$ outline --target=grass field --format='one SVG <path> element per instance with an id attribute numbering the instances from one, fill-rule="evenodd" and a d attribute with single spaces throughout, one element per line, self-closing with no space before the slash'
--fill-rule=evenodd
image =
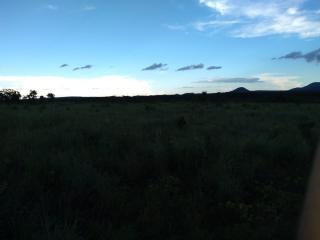
<path id="1" fill-rule="evenodd" d="M 194 102 L 158 103 L 53 103 L 0 104 L 0 239 L 63 239 L 67 240 L 76 239 L 152 239 L 156 240 L 199 239 L 244 239 L 256 240 L 294 239 L 313 156 L 320 132 L 320 104 L 242 103 L 198 103 Z"/>

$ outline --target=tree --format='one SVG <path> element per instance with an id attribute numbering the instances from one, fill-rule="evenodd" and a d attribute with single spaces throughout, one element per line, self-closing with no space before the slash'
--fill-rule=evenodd
<path id="1" fill-rule="evenodd" d="M 47 96 L 48 99 L 54 99 L 55 97 L 56 96 L 52 93 L 48 93 Z"/>
<path id="2" fill-rule="evenodd" d="M 29 94 L 25 97 L 28 99 L 33 100 L 37 98 L 37 91 L 35 90 L 30 90 Z"/>
<path id="3" fill-rule="evenodd" d="M 0 101 L 11 102 L 19 101 L 21 97 L 20 91 L 19 93 L 18 91 L 11 89 L 4 89 L 0 91 Z"/>

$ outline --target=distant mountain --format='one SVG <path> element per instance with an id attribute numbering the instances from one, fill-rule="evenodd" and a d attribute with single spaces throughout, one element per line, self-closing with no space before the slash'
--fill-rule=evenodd
<path id="1" fill-rule="evenodd" d="M 240 88 L 235 89 L 232 91 L 230 92 L 235 93 L 244 93 L 251 92 L 249 90 L 243 87 L 238 87 Z"/>
<path id="2" fill-rule="evenodd" d="M 298 88 L 294 88 L 288 91 L 293 92 L 320 92 L 320 82 L 314 82 L 304 87 Z"/>

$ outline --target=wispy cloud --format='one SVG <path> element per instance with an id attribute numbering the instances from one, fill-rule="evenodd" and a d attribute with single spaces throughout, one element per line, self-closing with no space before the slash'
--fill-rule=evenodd
<path id="1" fill-rule="evenodd" d="M 191 65 L 179 68 L 179 69 L 176 70 L 178 71 L 184 71 L 191 70 L 202 69 L 204 68 L 204 64 L 198 64 L 196 65 Z"/>
<path id="2" fill-rule="evenodd" d="M 213 20 L 211 21 L 199 21 L 192 24 L 195 29 L 199 31 L 204 31 L 208 29 L 213 28 L 217 29 L 226 27 L 231 26 L 237 24 L 241 23 L 240 22 L 239 20 Z"/>
<path id="3" fill-rule="evenodd" d="M 282 74 L 268 73 L 263 73 L 255 76 L 249 77 L 224 78 L 218 78 L 207 80 L 203 80 L 194 82 L 194 83 L 203 84 L 217 84 L 213 86 L 217 86 L 221 85 L 226 86 L 226 84 L 259 84 L 260 87 L 264 87 L 269 90 L 287 90 L 292 88 L 299 87 L 302 85 L 300 81 L 298 76 L 294 76 Z"/>
<path id="4" fill-rule="evenodd" d="M 54 11 L 58 10 L 60 8 L 56 5 L 48 4 L 45 6 L 46 9 Z"/>
<path id="5" fill-rule="evenodd" d="M 195 24 L 195 29 L 202 31 L 212 27 L 218 27 L 220 21 L 233 26 L 229 32 L 233 37 L 247 38 L 258 37 L 277 34 L 286 35 L 297 35 L 303 38 L 309 38 L 320 37 L 320 17 L 317 11 L 309 10 L 303 8 L 306 0 L 271 0 L 267 1 L 263 0 L 199 0 L 199 3 L 213 10 L 217 15 L 219 21 L 214 20 Z"/>
<path id="6" fill-rule="evenodd" d="M 206 21 L 198 21 L 190 23 L 183 25 L 162 25 L 165 27 L 170 30 L 175 31 L 179 31 L 188 34 L 190 29 L 195 29 L 198 31 L 205 31 L 210 29 L 219 30 L 225 29 L 232 26 L 240 23 L 240 21 L 238 20 L 208 20 Z"/>
<path id="7" fill-rule="evenodd" d="M 156 63 L 143 69 L 142 70 L 142 71 L 146 71 L 161 70 L 167 70 L 164 68 L 168 65 L 167 64 L 159 63 L 158 64 Z"/>
<path id="8" fill-rule="evenodd" d="M 303 59 L 308 62 L 313 62 L 320 63 L 320 48 L 313 51 L 303 54 L 303 53 L 299 51 L 293 52 L 290 53 L 285 55 L 278 58 L 274 58 L 274 60 L 277 59 L 292 59 L 294 60 L 299 59 Z"/>
<path id="9" fill-rule="evenodd" d="M 84 11 L 92 11 L 96 10 L 96 6 L 90 5 L 85 5 L 83 8 Z"/>
<path id="10" fill-rule="evenodd" d="M 222 67 L 220 66 L 210 66 L 206 68 L 208 69 L 206 70 L 215 70 L 222 69 Z"/>
<path id="11" fill-rule="evenodd" d="M 231 6 L 227 0 L 199 0 L 200 4 L 206 5 L 208 7 L 214 9 L 219 12 L 219 13 L 223 15 L 229 12 L 231 8 Z"/>
<path id="12" fill-rule="evenodd" d="M 78 67 L 73 68 L 73 71 L 83 70 L 88 69 L 90 69 L 94 66 L 92 65 L 84 65 L 86 66 Z"/>
<path id="13" fill-rule="evenodd" d="M 201 81 L 197 81 L 193 83 L 196 83 L 228 83 L 258 83 L 262 82 L 259 78 L 253 77 L 255 78 L 220 78 L 209 80 Z"/>
<path id="14" fill-rule="evenodd" d="M 83 70 L 84 69 L 90 69 L 94 66 L 90 65 L 86 65 L 82 67 L 79 68 Z"/>
<path id="15" fill-rule="evenodd" d="M 119 96 L 126 95 L 130 96 L 137 95 L 152 95 L 153 92 L 148 81 L 136 79 L 128 76 L 104 76 L 92 78 L 72 78 L 52 76 L 0 76 L 0 88 L 9 88 L 18 89 L 23 94 L 27 94 L 30 89 L 34 89 L 38 91 L 39 95 L 44 95 L 51 91 L 58 97 L 65 96 Z"/>
<path id="16" fill-rule="evenodd" d="M 162 25 L 165 27 L 169 29 L 169 30 L 176 31 L 185 31 L 187 30 L 187 26 L 181 25 L 176 25 L 164 24 L 166 25 Z"/>
<path id="17" fill-rule="evenodd" d="M 192 86 L 185 86 L 181 87 L 181 89 L 194 89 L 196 87 Z"/>

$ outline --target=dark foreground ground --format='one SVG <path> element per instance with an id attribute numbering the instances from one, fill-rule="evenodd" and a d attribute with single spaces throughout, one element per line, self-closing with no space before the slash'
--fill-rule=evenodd
<path id="1" fill-rule="evenodd" d="M 0 106 L 0 239 L 47 239 L 51 240 L 108 239 L 157 239 L 161 240 L 192 239 L 216 239 L 285 240 L 293 239 L 295 235 L 313 155 L 316 148 L 320 131 L 320 103 L 234 103 L 191 101 L 146 103 L 142 102 L 132 103 L 89 102 L 81 101 L 79 103 L 61 102 L 6 104 Z"/>

